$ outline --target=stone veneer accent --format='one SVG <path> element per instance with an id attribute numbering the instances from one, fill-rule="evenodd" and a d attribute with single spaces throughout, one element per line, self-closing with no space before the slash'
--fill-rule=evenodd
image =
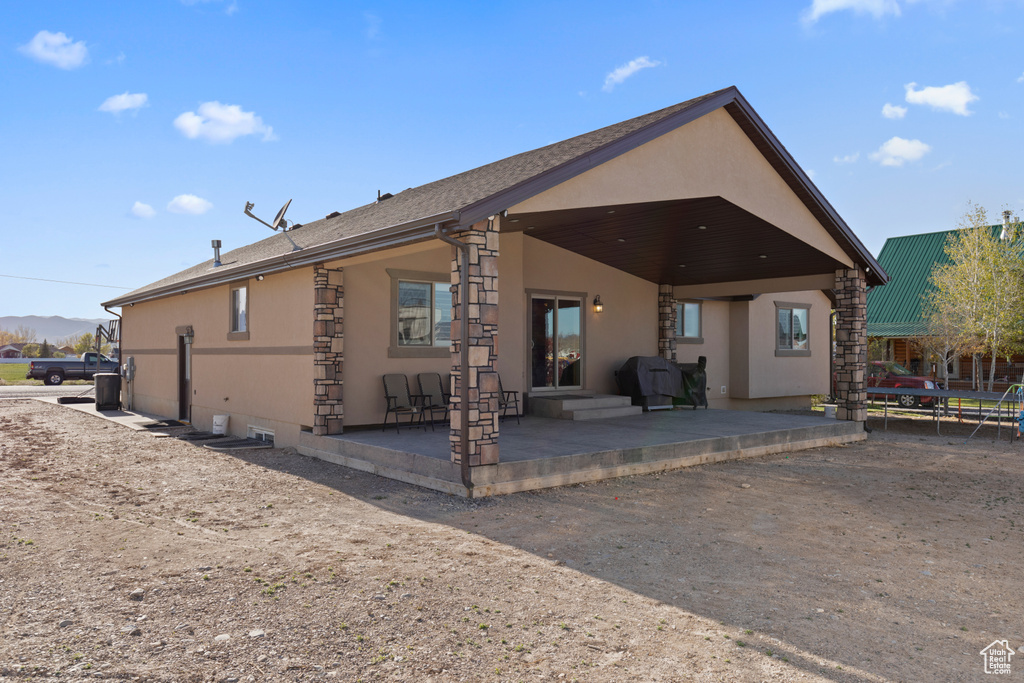
<path id="1" fill-rule="evenodd" d="M 676 322 L 677 308 L 673 296 L 673 286 L 664 284 L 659 286 L 658 304 L 659 336 L 658 340 L 659 348 L 659 353 L 661 357 L 672 361 L 676 361 Z"/>
<path id="2" fill-rule="evenodd" d="M 313 434 L 319 436 L 343 433 L 343 381 L 344 293 L 342 269 L 328 269 L 318 263 L 314 268 L 314 409 Z"/>
<path id="3" fill-rule="evenodd" d="M 459 270 L 464 252 L 453 246 L 451 278 L 453 295 L 452 299 L 451 368 L 450 440 L 452 461 L 461 463 L 461 437 L 462 429 L 460 407 L 461 381 L 468 378 L 469 432 L 468 452 L 470 466 L 496 464 L 499 460 L 498 434 L 499 428 L 497 357 L 498 351 L 498 268 L 499 234 L 492 221 L 483 221 L 453 236 L 469 245 L 468 256 L 469 278 L 468 292 L 461 292 Z M 469 349 L 469 378 L 461 377 L 461 335 L 460 302 L 462 296 L 468 296 Z"/>
<path id="4" fill-rule="evenodd" d="M 860 268 L 836 270 L 836 299 L 836 356 L 835 360 L 837 413 L 837 419 L 861 422 L 866 422 L 865 372 L 867 355 L 866 315 L 866 281 L 864 272 Z"/>

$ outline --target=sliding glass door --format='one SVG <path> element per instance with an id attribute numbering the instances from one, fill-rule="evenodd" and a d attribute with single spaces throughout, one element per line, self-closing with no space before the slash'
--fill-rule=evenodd
<path id="1" fill-rule="evenodd" d="M 531 388 L 536 389 L 578 389 L 582 387 L 582 364 L 583 360 L 582 331 L 582 310 L 583 298 L 579 296 L 565 296 L 550 294 L 530 294 Z"/>

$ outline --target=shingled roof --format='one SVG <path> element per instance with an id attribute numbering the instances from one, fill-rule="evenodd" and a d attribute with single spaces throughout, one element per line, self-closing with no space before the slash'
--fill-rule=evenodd
<path id="1" fill-rule="evenodd" d="M 877 266 L 873 258 L 803 174 L 735 87 L 729 87 L 638 117 L 395 194 L 389 198 L 321 219 L 223 254 L 217 268 L 212 259 L 104 303 L 106 307 L 121 306 L 194 288 L 211 286 L 257 274 L 271 272 L 432 238 L 435 225 L 466 227 L 712 111 L 725 106 L 749 136 L 757 136 L 755 143 L 779 172 L 788 169 L 787 181 L 806 202 L 815 204 L 813 211 L 844 248 L 859 255 L 862 262 Z M 884 279 L 884 272 L 877 268 L 874 277 Z"/>

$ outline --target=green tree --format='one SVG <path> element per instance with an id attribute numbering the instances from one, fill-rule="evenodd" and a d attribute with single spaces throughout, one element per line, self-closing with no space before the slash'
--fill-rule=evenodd
<path id="1" fill-rule="evenodd" d="M 1020 327 L 1024 319 L 1024 261 L 1022 257 L 1019 230 L 1013 228 L 1004 240 L 990 228 L 985 208 L 973 203 L 958 223 L 958 230 L 949 237 L 945 251 L 951 262 L 934 270 L 932 277 L 934 292 L 930 305 L 938 331 L 948 327 L 947 339 L 956 340 L 951 346 L 975 354 L 987 352 L 994 361 L 998 357 L 1007 355 L 1021 345 Z M 992 391 L 995 378 L 995 362 L 990 364 L 987 390 Z M 977 368 L 973 373 L 976 387 L 981 388 Z"/>
<path id="2" fill-rule="evenodd" d="M 77 338 L 72 345 L 76 354 L 80 356 L 84 353 L 94 350 L 95 343 L 93 334 L 89 333 L 84 333 Z"/>
<path id="3" fill-rule="evenodd" d="M 35 343 L 27 343 L 22 349 L 22 353 L 23 357 L 30 358 L 40 358 L 40 345 Z"/>
<path id="4" fill-rule="evenodd" d="M 40 358 L 48 358 L 52 357 L 53 348 L 48 342 L 45 338 L 43 342 L 40 346 Z"/>

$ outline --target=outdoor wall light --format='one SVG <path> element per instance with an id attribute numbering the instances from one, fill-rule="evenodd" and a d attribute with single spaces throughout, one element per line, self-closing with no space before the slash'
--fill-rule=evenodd
<path id="1" fill-rule="evenodd" d="M 261 274 L 260 274 L 256 276 L 256 280 L 259 281 L 263 281 L 265 276 Z"/>
<path id="2" fill-rule="evenodd" d="M 182 335 L 184 343 L 187 345 L 191 345 L 194 340 L 194 331 L 192 327 L 188 326 L 184 334 Z"/>
<path id="3" fill-rule="evenodd" d="M 599 313 L 603 312 L 604 308 L 600 295 L 596 295 L 593 301 L 594 312 Z"/>

